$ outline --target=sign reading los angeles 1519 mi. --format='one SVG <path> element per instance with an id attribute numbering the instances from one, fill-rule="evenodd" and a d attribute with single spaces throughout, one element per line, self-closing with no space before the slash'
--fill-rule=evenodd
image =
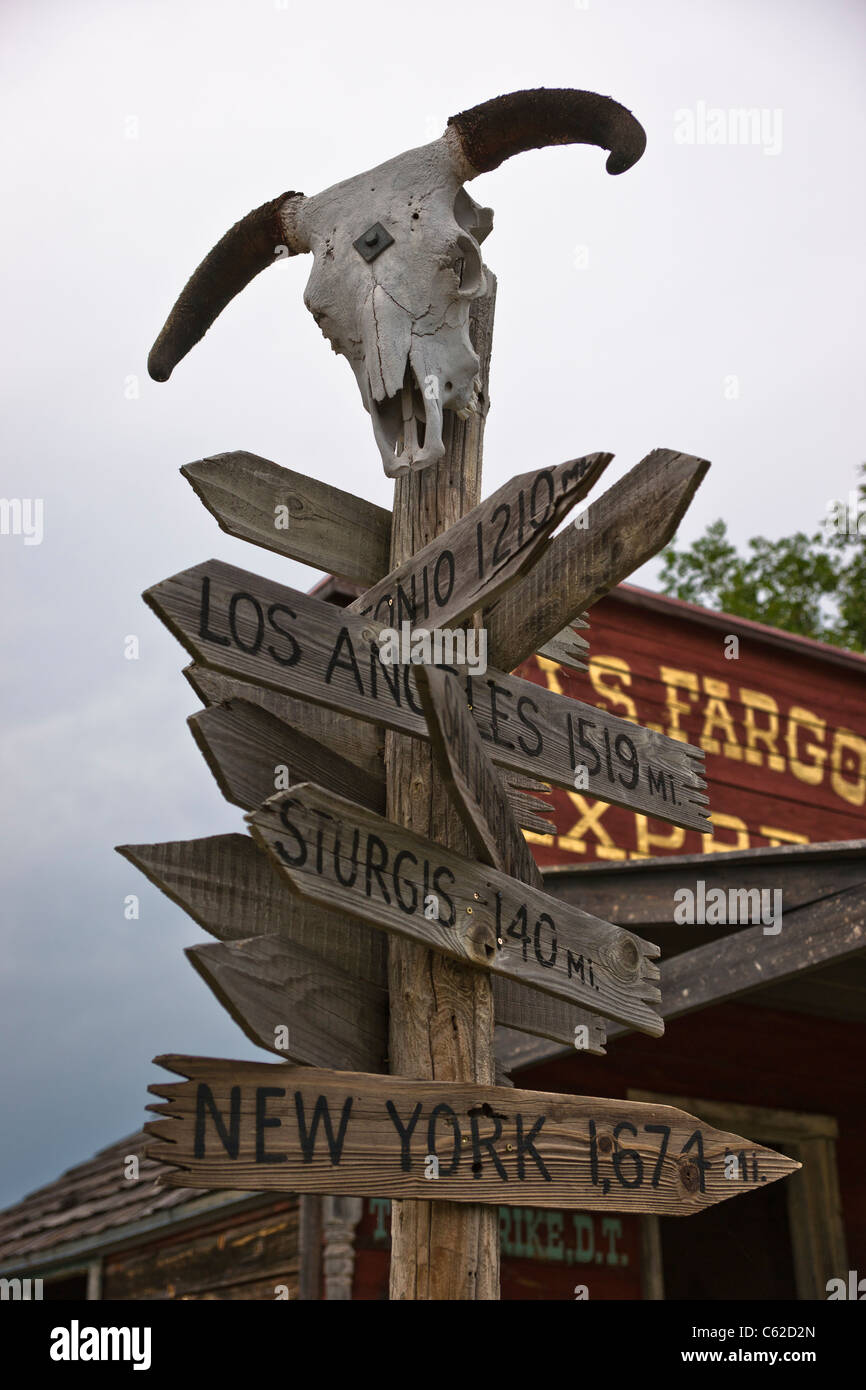
<path id="1" fill-rule="evenodd" d="M 220 562 L 210 561 L 182 572 L 145 592 L 145 600 L 198 661 L 213 668 L 426 740 L 428 730 L 411 665 L 384 664 L 376 644 L 376 624 L 325 602 Z M 494 762 L 572 790 L 578 784 L 588 795 L 704 832 L 708 830 L 702 752 L 595 708 L 555 694 L 532 683 L 488 668 L 485 674 L 460 673 L 467 700 Z"/>
<path id="2" fill-rule="evenodd" d="M 718 1131 L 677 1108 L 649 1103 L 546 1093 L 468 1083 L 426 1081 L 301 1067 L 164 1055 L 154 1061 L 189 1080 L 148 1088 L 163 1101 L 148 1108 L 164 1117 L 144 1126 L 154 1138 L 147 1156 L 169 1165 L 164 1181 L 173 1186 L 343 1194 L 686 1215 L 783 1177 L 801 1166 L 794 1160 L 730 1133 Z"/>

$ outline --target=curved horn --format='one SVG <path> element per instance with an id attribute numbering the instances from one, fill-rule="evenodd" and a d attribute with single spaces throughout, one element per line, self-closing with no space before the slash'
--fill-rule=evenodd
<path id="1" fill-rule="evenodd" d="M 202 337 L 226 305 L 259 273 L 278 259 L 278 251 L 284 246 L 292 256 L 308 250 L 295 231 L 295 215 L 301 204 L 304 194 L 288 192 L 252 211 L 233 226 L 213 248 L 194 272 L 178 298 L 149 354 L 147 371 L 155 381 L 166 381 L 177 364 Z"/>
<path id="2" fill-rule="evenodd" d="M 611 98 L 580 90 L 539 88 L 512 93 L 488 101 L 449 118 L 448 127 L 456 133 L 464 156 L 478 174 L 493 170 L 511 156 L 528 150 L 557 144 L 580 143 L 595 144 L 611 152 L 605 166 L 609 174 L 619 174 L 631 167 L 644 154 L 646 134 L 639 122 L 627 109 Z"/>

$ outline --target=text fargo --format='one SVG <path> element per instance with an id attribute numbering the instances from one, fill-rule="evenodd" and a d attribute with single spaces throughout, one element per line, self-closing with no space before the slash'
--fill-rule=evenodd
<path id="1" fill-rule="evenodd" d="M 827 720 L 812 709 L 794 702 L 785 707 L 769 693 L 748 685 L 717 679 L 691 670 L 660 664 L 656 678 L 662 688 L 657 699 L 664 704 L 665 722 L 652 722 L 648 715 L 657 713 L 631 691 L 633 679 L 642 679 L 624 658 L 597 654 L 589 659 L 589 677 L 604 709 L 678 741 L 692 743 L 710 754 L 793 777 L 807 786 L 819 786 L 827 780 L 834 794 L 854 807 L 866 804 L 866 736 L 853 730 L 829 725 Z"/>

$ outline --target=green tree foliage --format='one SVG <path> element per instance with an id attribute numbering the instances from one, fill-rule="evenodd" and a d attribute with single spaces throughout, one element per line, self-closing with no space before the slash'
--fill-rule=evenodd
<path id="1" fill-rule="evenodd" d="M 685 600 L 761 622 L 859 652 L 866 651 L 866 464 L 862 465 L 859 492 L 861 515 L 859 533 L 855 516 L 846 528 L 844 508 L 836 526 L 831 518 L 810 536 L 801 530 L 773 542 L 760 535 L 748 541 L 746 555 L 740 555 L 728 537 L 726 523 L 719 518 L 688 549 L 677 551 L 675 540 L 662 551 L 663 566 L 661 581 L 664 592 Z"/>

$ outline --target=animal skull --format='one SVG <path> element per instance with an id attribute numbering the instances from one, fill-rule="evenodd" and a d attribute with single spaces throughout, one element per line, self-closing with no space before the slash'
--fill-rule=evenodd
<path id="1" fill-rule="evenodd" d="M 148 358 L 148 370 L 155 380 L 164 381 L 228 303 L 256 274 L 282 255 L 313 252 L 313 266 L 303 299 L 335 351 L 346 357 L 353 368 L 388 476 L 433 465 L 443 456 L 443 409 L 451 409 L 464 419 L 478 407 L 479 361 L 469 337 L 469 303 L 486 290 L 480 243 L 492 228 L 492 211 L 473 202 L 463 183 L 495 168 L 514 153 L 551 144 L 592 143 L 611 151 L 605 167 L 614 174 L 626 171 L 644 153 L 645 133 L 634 117 L 614 100 L 581 91 L 541 89 L 502 96 L 450 118 L 444 136 L 310 197 L 291 191 L 253 211 L 227 233 L 200 265 L 181 294 Z"/>

